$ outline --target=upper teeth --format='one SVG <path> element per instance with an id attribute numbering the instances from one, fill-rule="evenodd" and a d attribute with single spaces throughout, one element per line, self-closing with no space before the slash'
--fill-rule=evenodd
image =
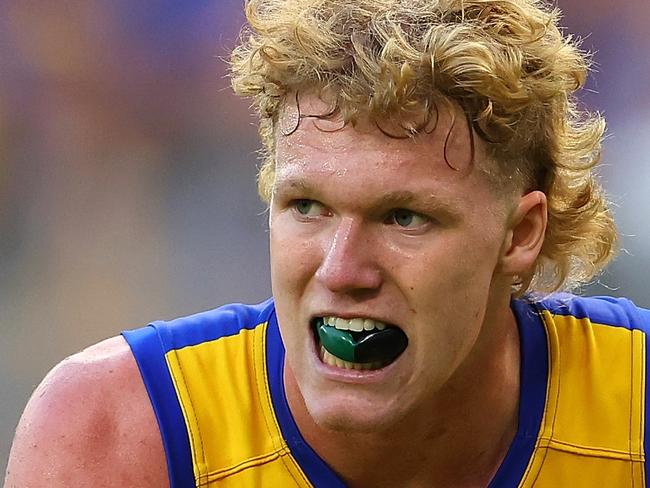
<path id="1" fill-rule="evenodd" d="M 386 324 L 380 321 L 366 318 L 367 319 L 361 318 L 345 319 L 334 316 L 323 317 L 323 320 L 326 325 L 332 326 L 342 330 L 349 330 L 359 332 L 365 330 L 367 331 L 375 329 L 382 330 L 386 329 Z"/>

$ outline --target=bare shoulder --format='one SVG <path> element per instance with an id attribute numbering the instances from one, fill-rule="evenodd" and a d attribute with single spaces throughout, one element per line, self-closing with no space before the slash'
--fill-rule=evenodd
<path id="1" fill-rule="evenodd" d="M 133 486 L 152 487 L 169 486 L 162 442 L 153 411 L 135 360 L 126 341 L 120 336 L 103 341 L 64 360 L 51 370 L 32 395 L 18 425 L 10 456 L 5 488 L 40 486 L 60 487 L 113 486 Z"/>

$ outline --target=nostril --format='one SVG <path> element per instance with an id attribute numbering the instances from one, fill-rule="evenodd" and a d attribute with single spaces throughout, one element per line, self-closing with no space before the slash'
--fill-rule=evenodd
<path id="1" fill-rule="evenodd" d="M 324 262 L 318 269 L 315 275 L 317 280 L 324 284 L 327 288 L 333 291 L 370 290 L 378 289 L 381 285 L 382 281 L 382 277 L 381 272 L 376 268 L 372 262 L 368 261 L 367 262 L 346 260 L 337 262 Z"/>

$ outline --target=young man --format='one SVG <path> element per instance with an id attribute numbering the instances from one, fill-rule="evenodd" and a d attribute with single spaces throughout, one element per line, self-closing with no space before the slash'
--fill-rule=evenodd
<path id="1" fill-rule="evenodd" d="M 127 332 L 65 360 L 51 372 L 31 398 L 16 433 L 6 486 L 166 486 L 471 487 L 646 486 L 646 347 L 650 313 L 623 299 L 591 299 L 550 293 L 591 279 L 611 259 L 616 238 L 612 218 L 590 170 L 597 161 L 604 125 L 600 118 L 576 110 L 572 93 L 583 85 L 587 60 L 556 26 L 557 13 L 532 0 L 249 0 L 247 10 L 251 30 L 232 56 L 233 85 L 239 94 L 255 98 L 266 157 L 260 172 L 260 192 L 269 204 L 273 299 L 256 306 L 236 305 Z"/>

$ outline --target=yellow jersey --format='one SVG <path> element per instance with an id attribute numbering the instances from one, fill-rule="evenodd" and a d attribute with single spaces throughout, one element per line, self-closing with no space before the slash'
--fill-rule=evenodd
<path id="1" fill-rule="evenodd" d="M 287 405 L 283 382 L 284 351 L 272 299 L 255 306 L 235 304 L 167 322 L 155 322 L 146 327 L 122 332 L 136 359 L 156 415 L 166 454 L 171 487 L 309 487 L 342 488 L 346 485 L 303 439 Z M 629 300 L 604 297 L 584 298 L 560 293 L 541 300 L 525 299 L 511 301 L 520 333 L 521 361 L 518 431 L 503 462 L 489 486 L 493 488 L 624 487 L 645 487 L 647 479 L 645 457 L 648 440 L 646 414 L 647 333 L 650 326 L 650 311 L 636 307 Z"/>

